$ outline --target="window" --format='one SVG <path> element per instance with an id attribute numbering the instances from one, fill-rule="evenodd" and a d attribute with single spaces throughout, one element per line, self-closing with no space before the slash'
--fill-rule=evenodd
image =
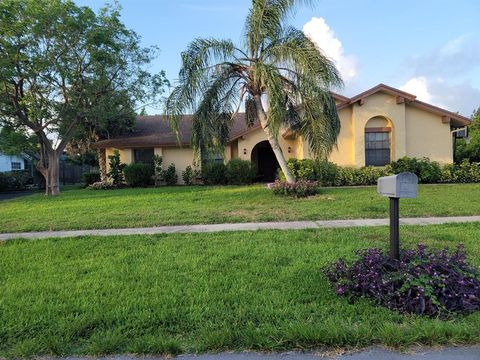
<path id="1" fill-rule="evenodd" d="M 11 170 L 21 170 L 21 162 L 11 162 Z"/>
<path id="2" fill-rule="evenodd" d="M 365 132 L 365 160 L 366 166 L 382 166 L 387 165 L 390 161 L 390 132 Z"/>
<path id="3" fill-rule="evenodd" d="M 134 162 L 137 163 L 153 164 L 154 149 L 152 148 L 145 148 L 143 149 L 134 149 Z"/>

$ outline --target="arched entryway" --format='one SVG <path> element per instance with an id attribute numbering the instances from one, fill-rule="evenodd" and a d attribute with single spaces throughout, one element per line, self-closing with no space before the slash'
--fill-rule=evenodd
<path id="1" fill-rule="evenodd" d="M 275 180 L 279 165 L 274 153 L 269 142 L 266 140 L 258 143 L 253 149 L 251 155 L 251 160 L 257 170 L 257 181 L 270 182 Z"/>

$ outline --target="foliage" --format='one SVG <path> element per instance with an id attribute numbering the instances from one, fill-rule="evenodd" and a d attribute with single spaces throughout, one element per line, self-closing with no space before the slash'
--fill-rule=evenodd
<path id="1" fill-rule="evenodd" d="M 115 150 L 113 155 L 108 156 L 109 162 L 110 171 L 108 173 L 109 178 L 111 179 L 113 184 L 116 185 L 123 183 L 124 179 L 123 170 L 126 165 L 120 162 L 120 154 L 118 150 Z"/>
<path id="2" fill-rule="evenodd" d="M 163 158 L 160 156 L 156 154 L 154 154 L 153 159 L 153 163 L 154 175 L 153 175 L 155 186 L 158 186 L 162 184 L 164 180 L 163 177 L 163 170 L 162 166 L 163 162 Z"/>
<path id="3" fill-rule="evenodd" d="M 123 172 L 126 184 L 132 187 L 145 187 L 151 185 L 152 181 L 152 178 L 154 174 L 154 170 L 151 164 L 135 163 L 124 166 Z"/>
<path id="4" fill-rule="evenodd" d="M 100 173 L 98 172 L 87 172 L 89 173 L 84 173 L 82 176 L 82 183 L 86 186 L 88 186 L 98 182 L 100 182 Z"/>
<path id="5" fill-rule="evenodd" d="M 251 2 L 244 28 L 243 39 L 244 47 L 239 48 L 232 41 L 200 38 L 193 40 L 182 54 L 182 63 L 178 82 L 168 99 L 165 107 L 166 115 L 170 117 L 174 129 L 179 130 L 179 117 L 185 113 L 193 113 L 193 123 L 192 144 L 195 150 L 214 149 L 223 149 L 228 142 L 231 123 L 241 105 L 245 103 L 247 126 L 259 121 L 266 132 L 280 166 L 289 182 L 293 180 L 281 151 L 277 151 L 278 137 L 281 128 L 289 128 L 305 138 L 316 157 L 324 158 L 336 144 L 340 128 L 340 122 L 330 89 L 343 85 L 341 77 L 333 62 L 301 31 L 286 24 L 290 14 L 304 1 L 282 0 L 256 0 Z M 263 98 L 268 98 L 268 109 L 262 103 Z"/>
<path id="6" fill-rule="evenodd" d="M 297 160 L 299 159 L 289 159 L 288 165 L 292 173 L 297 180 L 301 180 L 316 181 L 320 182 L 322 186 L 350 186 L 373 185 L 377 183 L 377 179 L 382 176 L 386 176 L 392 174 L 392 170 L 389 166 L 381 167 L 375 167 L 371 166 L 359 168 L 341 167 L 333 163 L 325 161 L 316 161 L 309 159 Z"/>
<path id="7" fill-rule="evenodd" d="M 194 172 L 192 166 L 191 167 L 190 165 L 186 167 L 185 171 L 182 172 L 182 177 L 184 184 L 188 186 L 193 184 L 194 178 Z"/>
<path id="8" fill-rule="evenodd" d="M 11 191 L 24 190 L 31 181 L 30 175 L 28 171 L 24 171 L 18 170 L 20 171 L 0 172 L 0 192 Z"/>
<path id="9" fill-rule="evenodd" d="M 435 252 L 430 252 L 422 245 L 418 245 L 417 249 L 402 251 L 400 261 L 393 261 L 379 249 L 368 249 L 357 252 L 358 258 L 353 264 L 349 265 L 342 259 L 325 270 L 328 279 L 335 284 L 337 294 L 341 296 L 347 296 L 355 298 L 362 297 L 370 298 L 382 305 L 400 312 L 432 316 L 447 316 L 453 313 L 468 313 L 480 309 L 480 283 L 478 269 L 469 265 L 466 260 L 466 256 L 463 246 L 459 245 L 455 252 L 451 253 L 446 249 Z"/>
<path id="10" fill-rule="evenodd" d="M 455 162 L 461 162 L 466 159 L 472 162 L 480 162 L 480 106 L 472 116 L 472 123 L 469 127 L 469 144 L 463 139 L 455 139 Z"/>
<path id="11" fill-rule="evenodd" d="M 178 181 L 178 177 L 176 172 L 176 168 L 174 164 L 173 163 L 169 165 L 167 169 L 163 171 L 163 179 L 167 185 L 176 185 Z"/>
<path id="12" fill-rule="evenodd" d="M 384 167 L 377 167 L 371 166 L 359 168 L 346 167 L 342 167 L 330 162 L 305 159 L 301 160 L 295 159 L 288 159 L 288 166 L 294 177 L 298 180 L 302 180 L 319 181 L 322 186 L 352 186 L 375 185 L 379 177 L 395 174 L 406 171 L 415 173 L 419 177 L 419 181 L 423 183 L 475 183 L 480 182 L 480 163 L 471 163 L 466 159 L 458 164 L 451 164 L 441 165 L 435 161 L 431 161 L 427 158 L 420 159 L 404 157 Z M 283 175 L 280 171 L 279 178 L 284 179 Z"/>
<path id="13" fill-rule="evenodd" d="M 441 182 L 448 183 L 480 183 L 480 163 L 470 163 L 468 159 L 464 159 L 462 162 L 455 164 L 449 164 L 445 165 L 442 169 L 442 173 Z"/>
<path id="14" fill-rule="evenodd" d="M 23 153 L 32 154 L 36 154 L 38 151 L 38 141 L 36 137 L 28 134 L 27 132 L 23 130 L 15 129 L 10 126 L 5 126 L 0 128 L 0 153 L 8 155 L 17 155 Z"/>
<path id="15" fill-rule="evenodd" d="M 226 183 L 226 165 L 222 162 L 206 162 L 202 165 L 201 174 L 202 180 L 205 185 L 222 185 Z"/>
<path id="16" fill-rule="evenodd" d="M 321 189 L 321 185 L 318 181 L 304 180 L 299 180 L 293 183 L 289 183 L 285 181 L 277 181 L 269 187 L 275 195 L 284 195 L 291 196 L 297 198 L 306 197 L 316 195 L 320 193 Z"/>
<path id="17" fill-rule="evenodd" d="M 28 129 L 37 135 L 41 158 L 36 166 L 46 179 L 46 194 L 55 195 L 59 193 L 58 175 L 59 167 L 57 160 L 71 141 L 79 141 L 79 148 L 87 148 L 91 142 L 108 136 L 123 128 L 129 128 L 133 122 L 136 103 L 151 100 L 161 93 L 166 81 L 163 73 L 153 75 L 146 71 L 156 53 L 156 48 L 141 48 L 139 36 L 122 24 L 118 5 L 105 7 L 96 13 L 88 7 L 76 5 L 73 0 L 1 0 L 0 5 L 0 93 L 0 123 L 24 131 Z M 57 140 L 55 147 L 52 141 L 53 137 Z"/>
<path id="18" fill-rule="evenodd" d="M 391 163 L 392 171 L 396 174 L 403 172 L 410 172 L 415 174 L 418 176 L 419 182 L 424 183 L 436 183 L 440 181 L 442 175 L 442 171 L 441 167 L 439 163 L 434 161 L 430 161 L 427 157 L 420 159 L 414 158 L 404 157 L 392 162 Z"/>
<path id="19" fill-rule="evenodd" d="M 253 183 L 256 175 L 256 171 L 251 162 L 249 161 L 238 159 L 231 159 L 226 166 L 225 173 L 225 177 L 228 184 L 241 185 L 249 184 Z"/>

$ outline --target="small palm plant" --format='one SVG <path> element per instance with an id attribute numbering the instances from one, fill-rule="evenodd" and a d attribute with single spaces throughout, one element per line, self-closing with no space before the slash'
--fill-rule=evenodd
<path id="1" fill-rule="evenodd" d="M 340 129 L 340 122 L 330 90 L 342 85 L 342 80 L 334 64 L 302 31 L 287 25 L 288 18 L 299 4 L 313 2 L 308 0 L 253 0 L 246 21 L 244 35 L 244 48 L 238 48 L 231 40 L 195 39 L 182 54 L 182 65 L 179 75 L 178 83 L 166 101 L 165 111 L 171 122 L 173 129 L 178 132 L 178 120 L 183 113 L 193 113 L 192 126 L 192 145 L 196 151 L 203 149 L 223 149 L 229 139 L 229 129 L 236 114 L 244 103 L 247 124 L 251 125 L 257 120 L 264 131 L 287 181 L 291 183 L 295 180 L 288 168 L 278 140 L 281 129 L 290 129 L 307 140 L 315 157 L 324 159 L 335 146 Z"/>

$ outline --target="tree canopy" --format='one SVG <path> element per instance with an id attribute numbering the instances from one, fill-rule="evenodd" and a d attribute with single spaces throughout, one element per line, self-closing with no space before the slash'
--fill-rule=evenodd
<path id="1" fill-rule="evenodd" d="M 464 139 L 456 139 L 455 160 L 460 161 L 464 159 L 467 159 L 472 162 L 480 162 L 480 107 L 472 114 L 472 123 L 469 127 L 469 140 L 468 144 Z"/>
<path id="2" fill-rule="evenodd" d="M 41 157 L 37 167 L 47 180 L 47 193 L 58 194 L 58 158 L 72 138 L 83 138 L 86 133 L 93 131 L 98 134 L 107 134 L 122 128 L 118 123 L 129 124 L 134 122 L 135 107 L 138 102 L 147 103 L 156 99 L 167 82 L 163 73 L 152 75 L 145 69 L 156 55 L 158 49 L 141 47 L 139 36 L 122 23 L 118 6 L 106 7 L 96 13 L 88 7 L 77 6 L 72 0 L 1 0 L 0 5 L 0 123 L 22 129 L 29 129 L 38 137 Z"/>
<path id="3" fill-rule="evenodd" d="M 8 155 L 17 155 L 23 153 L 31 155 L 38 153 L 38 141 L 35 136 L 30 135 L 25 131 L 15 129 L 9 126 L 0 128 L 0 153 Z"/>
<path id="4" fill-rule="evenodd" d="M 314 3 L 307 0 L 253 0 L 245 23 L 242 46 L 238 46 L 230 40 L 206 39 L 200 38 L 193 40 L 182 55 L 182 66 L 177 84 L 166 102 L 166 113 L 170 118 L 174 128 L 178 128 L 178 118 L 185 113 L 194 113 L 192 143 L 195 149 L 210 148 L 223 149 L 229 138 L 229 128 L 236 113 L 244 105 L 248 124 L 260 121 L 278 161 L 288 181 L 294 181 L 288 169 L 281 149 L 278 143 L 278 136 L 282 128 L 292 129 L 306 140 L 315 156 L 325 158 L 335 145 L 340 128 L 340 122 L 330 90 L 343 84 L 340 75 L 332 61 L 301 31 L 287 24 L 289 19 L 299 5 Z"/>

